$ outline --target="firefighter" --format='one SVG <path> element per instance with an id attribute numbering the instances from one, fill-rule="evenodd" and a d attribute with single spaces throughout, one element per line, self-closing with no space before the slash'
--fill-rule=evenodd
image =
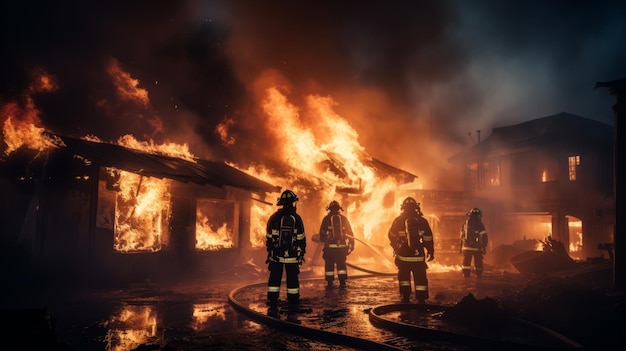
<path id="1" fill-rule="evenodd" d="M 472 259 L 474 264 L 474 272 L 477 278 L 481 278 L 484 270 L 483 258 L 486 252 L 488 241 L 488 235 L 482 220 L 482 212 L 479 208 L 474 208 L 468 212 L 466 220 L 462 226 L 460 232 L 461 248 L 460 250 L 463 256 L 462 272 L 465 278 L 470 277 L 472 269 Z"/>
<path id="2" fill-rule="evenodd" d="M 296 203 L 299 199 L 293 191 L 285 190 L 277 201 L 277 206 L 282 206 L 268 219 L 266 230 L 266 247 L 268 254 L 267 260 L 269 273 L 267 289 L 268 304 L 275 307 L 278 302 L 283 271 L 286 271 L 287 303 L 294 305 L 299 303 L 300 293 L 299 275 L 300 271 L 300 266 L 304 261 L 304 257 L 306 250 L 306 239 L 303 221 L 296 211 Z"/>
<path id="3" fill-rule="evenodd" d="M 323 258 L 325 261 L 325 279 L 329 288 L 333 286 L 335 265 L 337 270 L 337 277 L 340 283 L 340 288 L 345 288 L 348 275 L 346 261 L 347 257 L 354 249 L 355 242 L 350 222 L 346 216 L 339 212 L 344 210 L 339 203 L 333 200 L 326 208 L 327 213 L 322 220 L 319 232 L 319 240 L 324 243 L 323 254 Z"/>
<path id="4" fill-rule="evenodd" d="M 398 275 L 399 289 L 403 302 L 409 302 L 409 298 L 412 290 L 411 285 L 411 273 L 413 276 L 415 291 L 415 297 L 419 303 L 423 303 L 429 296 L 427 275 L 426 271 L 428 267 L 426 262 L 434 260 L 434 247 L 432 231 L 428 222 L 423 216 L 419 203 L 412 197 L 407 197 L 403 202 L 401 206 L 401 214 L 393 220 L 388 235 L 390 244 L 394 251 L 395 263 L 398 268 Z"/>

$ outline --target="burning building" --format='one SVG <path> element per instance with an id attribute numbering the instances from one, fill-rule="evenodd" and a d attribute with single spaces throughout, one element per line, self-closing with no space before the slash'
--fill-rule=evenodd
<path id="1" fill-rule="evenodd" d="M 17 262 L 49 277 L 58 275 L 99 277 L 116 280 L 133 277 L 180 275 L 184 273 L 219 273 L 224 266 L 252 260 L 261 265 L 265 257 L 265 221 L 275 209 L 274 197 L 282 188 L 242 171 L 226 163 L 171 155 L 141 143 L 129 136 L 117 144 L 45 133 L 41 135 L 50 145 L 43 152 L 26 149 L 18 149 L 0 163 L 3 193 L 2 212 L 6 230 L 2 238 L 4 251 L 13 253 L 11 268 Z M 328 196 L 340 199 L 354 211 L 360 203 L 367 203 L 371 194 L 358 187 L 334 187 L 334 194 L 324 193 L 329 189 L 305 180 L 315 178 L 303 177 L 297 185 L 308 203 L 303 211 L 310 233 L 315 233 L 320 213 Z M 368 168 L 401 182 L 409 183 L 418 177 L 370 157 L 365 162 Z M 347 170 L 338 157 L 328 152 L 324 165 L 333 175 L 346 176 Z M 358 226 L 363 230 L 363 220 Z"/>
<path id="2" fill-rule="evenodd" d="M 190 272 L 197 268 L 206 269 L 201 260 L 203 253 L 249 249 L 252 244 L 250 234 L 258 230 L 251 219 L 251 208 L 254 202 L 264 203 L 266 194 L 279 191 L 280 188 L 258 179 L 224 163 L 204 160 L 192 160 L 149 152 L 113 144 L 55 135 L 48 135 L 59 147 L 52 148 L 38 157 L 30 150 L 21 150 L 0 164 L 2 171 L 3 195 L 4 251 L 16 253 L 15 262 L 23 262 L 39 271 L 51 274 L 98 273 L 103 275 L 112 274 L 118 278 L 128 275 L 162 272 L 181 267 Z"/>
<path id="3" fill-rule="evenodd" d="M 62 272 L 72 275 L 77 271 L 93 278 L 95 272 L 113 279 L 127 276 L 189 272 L 218 270 L 240 259 L 260 264 L 265 260 L 265 221 L 275 209 L 274 197 L 281 189 L 290 188 L 301 198 L 299 211 L 303 216 L 308 234 L 315 234 L 327 204 L 332 200 L 340 200 L 355 225 L 359 238 L 377 247 L 388 247 L 387 228 L 403 197 L 410 195 L 417 176 L 371 157 L 358 142 L 358 133 L 334 109 L 334 100 L 318 95 L 308 95 L 303 107 L 294 105 L 283 91 L 270 84 L 261 89 L 258 129 L 273 141 L 260 150 L 250 141 L 240 149 L 237 141 L 248 139 L 233 132 L 234 120 L 226 118 L 215 126 L 215 132 L 225 149 L 239 149 L 249 160 L 237 160 L 238 164 L 212 161 L 192 155 L 186 143 L 156 142 L 145 134 L 156 133 L 163 130 L 159 115 L 148 109 L 146 118 L 141 112 L 138 119 L 155 130 L 144 129 L 144 141 L 137 140 L 131 133 L 125 133 L 114 143 L 101 141 L 99 137 L 88 134 L 79 138 L 51 131 L 42 125 L 39 110 L 33 97 L 37 92 L 54 92 L 58 87 L 49 75 L 39 72 L 33 82 L 37 87 L 2 105 L 4 155 L 0 163 L 2 188 L 6 189 L 2 204 L 7 231 L 3 235 L 3 249 L 16 255 L 6 262 L 20 262 L 19 267 L 32 266 L 49 278 Z M 141 107 L 150 106 L 147 93 L 113 61 L 110 66 L 124 100 Z M 220 160 L 235 160 L 221 155 Z"/>
<path id="4" fill-rule="evenodd" d="M 583 259 L 602 255 L 603 251 L 598 249 L 598 244 L 613 242 L 615 208 L 613 192 L 613 126 L 567 113 L 561 113 L 510 126 L 494 128 L 490 136 L 464 151 L 450 157 L 450 161 L 464 174 L 465 208 L 478 207 L 484 211 L 484 220 L 489 231 L 492 249 L 497 246 L 517 242 L 536 243 L 543 241 L 549 236 L 563 243 L 572 257 Z"/>

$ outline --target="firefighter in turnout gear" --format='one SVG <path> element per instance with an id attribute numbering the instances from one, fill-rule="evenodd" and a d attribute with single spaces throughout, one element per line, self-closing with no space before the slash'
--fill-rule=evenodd
<path id="1" fill-rule="evenodd" d="M 347 257 L 354 249 L 355 242 L 351 225 L 347 217 L 339 212 L 344 210 L 337 201 L 332 201 L 325 209 L 329 212 L 322 220 L 319 232 L 320 241 L 324 243 L 323 254 L 323 258 L 325 261 L 325 277 L 328 287 L 332 287 L 334 279 L 334 271 L 336 265 L 337 273 L 337 277 L 340 283 L 340 287 L 345 287 L 348 274 L 346 262 Z"/>
<path id="2" fill-rule="evenodd" d="M 304 257 L 306 250 L 306 239 L 303 222 L 300 216 L 296 211 L 296 203 L 299 199 L 292 190 L 284 190 L 277 202 L 277 206 L 284 206 L 269 217 L 266 229 L 266 247 L 268 254 L 268 269 L 270 273 L 267 288 L 267 297 L 269 305 L 277 305 L 283 273 L 283 268 L 286 273 L 287 301 L 291 304 L 299 304 L 300 292 L 299 276 L 300 266 L 304 261 Z"/>
<path id="3" fill-rule="evenodd" d="M 401 214 L 395 218 L 388 233 L 388 237 L 395 256 L 395 263 L 398 268 L 398 276 L 399 288 L 403 302 L 409 302 L 409 298 L 412 290 L 411 285 L 411 273 L 413 276 L 415 291 L 415 297 L 419 303 L 423 303 L 429 296 L 427 275 L 426 271 L 428 267 L 426 262 L 434 260 L 434 251 L 433 234 L 428 221 L 424 218 L 419 205 L 413 197 L 407 197 L 403 202 L 401 206 Z"/>
<path id="4" fill-rule="evenodd" d="M 486 253 L 488 238 L 487 232 L 483 223 L 482 222 L 482 212 L 479 208 L 474 208 L 467 214 L 467 218 L 460 231 L 461 251 L 463 258 L 462 271 L 465 278 L 470 277 L 472 268 L 471 264 L 473 258 L 476 277 L 481 279 L 483 272 L 483 258 Z"/>

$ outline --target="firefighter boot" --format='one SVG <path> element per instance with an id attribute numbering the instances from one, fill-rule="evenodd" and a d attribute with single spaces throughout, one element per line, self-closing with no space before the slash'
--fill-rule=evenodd
<path id="1" fill-rule="evenodd" d="M 406 293 L 402 295 L 402 302 L 404 303 L 408 303 L 409 301 L 409 295 L 410 294 Z"/>
<path id="2" fill-rule="evenodd" d="M 268 316 L 276 318 L 279 318 L 279 310 L 277 306 L 275 305 L 271 305 L 268 309 L 267 314 Z"/>

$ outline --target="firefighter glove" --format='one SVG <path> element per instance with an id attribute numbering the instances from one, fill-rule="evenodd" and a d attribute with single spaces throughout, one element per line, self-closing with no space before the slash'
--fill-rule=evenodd
<path id="1" fill-rule="evenodd" d="M 427 256 L 428 257 L 427 261 L 430 262 L 430 261 L 434 260 L 434 254 L 435 253 L 429 252 Z"/>

